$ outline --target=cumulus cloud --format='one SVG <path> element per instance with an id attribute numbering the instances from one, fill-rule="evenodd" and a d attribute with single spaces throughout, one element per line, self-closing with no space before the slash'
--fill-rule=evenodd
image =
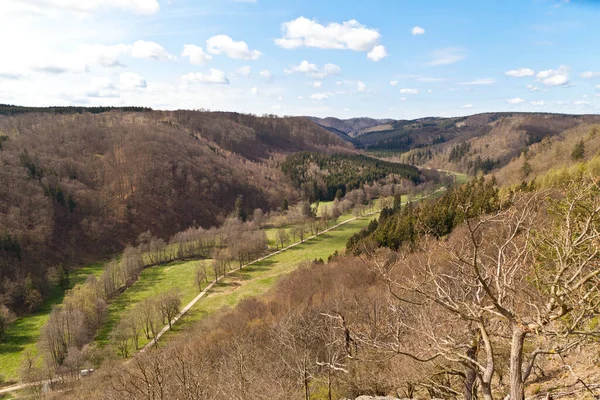
<path id="1" fill-rule="evenodd" d="M 317 93 L 312 95 L 311 94 L 311 99 L 319 101 L 329 98 L 329 95 L 322 93 Z"/>
<path id="2" fill-rule="evenodd" d="M 581 72 L 580 76 L 585 79 L 591 79 L 600 76 L 600 72 L 587 71 L 582 73 Z"/>
<path id="3" fill-rule="evenodd" d="M 226 77 L 224 72 L 213 68 L 211 68 L 208 74 L 199 72 L 197 73 L 190 73 L 186 74 L 181 77 L 182 82 L 187 83 L 196 83 L 219 84 L 229 84 L 229 79 Z"/>
<path id="4" fill-rule="evenodd" d="M 104 10 L 115 9 L 134 13 L 135 14 L 142 14 L 149 15 L 154 14 L 161 9 L 157 0 L 65 0 L 46 0 L 42 1 L 36 0 L 20 0 L 22 5 L 28 5 L 30 10 L 38 14 L 46 12 L 52 12 L 59 10 L 87 13 L 100 10 Z"/>
<path id="5" fill-rule="evenodd" d="M 208 61 L 212 59 L 212 56 L 204 51 L 204 49 L 196 45 L 190 44 L 185 44 L 183 48 L 183 52 L 180 54 L 184 57 L 188 57 L 191 64 L 196 65 L 205 65 Z"/>
<path id="6" fill-rule="evenodd" d="M 250 50 L 247 44 L 243 41 L 235 41 L 230 37 L 226 35 L 218 35 L 212 37 L 207 40 L 207 49 L 208 53 L 217 55 L 224 54 L 233 59 L 250 60 L 257 60 L 263 54 L 257 50 Z"/>
<path id="7" fill-rule="evenodd" d="M 418 89 L 404 88 L 400 90 L 401 95 L 402 94 L 407 94 L 414 95 L 419 93 L 419 91 Z"/>
<path id="8" fill-rule="evenodd" d="M 121 56 L 130 54 L 132 46 L 124 44 L 108 45 L 91 45 L 86 44 L 79 46 L 77 53 L 81 54 L 86 63 L 103 66 L 104 67 L 115 67 L 124 66 L 120 60 Z"/>
<path id="9" fill-rule="evenodd" d="M 471 104 L 466 104 L 462 106 L 461 107 L 461 108 L 466 109 L 474 108 L 473 107 L 473 105 Z"/>
<path id="10" fill-rule="evenodd" d="M 416 26 L 412 28 L 412 35 L 421 35 L 425 34 L 425 30 L 421 27 L 420 26 Z"/>
<path id="11" fill-rule="evenodd" d="M 452 64 L 460 61 L 465 58 L 465 54 L 463 50 L 458 48 L 445 48 L 434 51 L 432 55 L 432 60 L 425 65 L 430 66 L 436 66 Z"/>
<path id="12" fill-rule="evenodd" d="M 145 79 L 140 75 L 136 73 L 130 72 L 125 72 L 120 75 L 120 84 L 123 89 L 130 90 L 145 88 L 147 87 L 147 83 Z"/>
<path id="13" fill-rule="evenodd" d="M 322 87 L 322 81 L 315 81 L 311 83 L 312 86 L 316 88 L 318 88 Z"/>
<path id="14" fill-rule="evenodd" d="M 510 70 L 505 72 L 506 77 L 507 76 L 516 77 L 528 77 L 533 76 L 535 75 L 535 71 L 531 69 L 527 68 L 520 68 L 518 69 Z"/>
<path id="15" fill-rule="evenodd" d="M 543 101 L 532 101 L 529 103 L 533 106 L 541 106 L 545 105 L 545 102 Z"/>
<path id="16" fill-rule="evenodd" d="M 590 101 L 580 100 L 578 100 L 573 102 L 574 105 L 588 106 L 592 104 Z"/>
<path id="17" fill-rule="evenodd" d="M 530 85 L 526 85 L 526 88 L 530 91 L 535 92 L 533 91 L 537 91 L 540 89 L 537 86 L 529 84 Z"/>
<path id="18" fill-rule="evenodd" d="M 525 100 L 521 98 L 517 97 L 518 98 L 513 98 L 506 101 L 510 104 L 511 104 L 515 105 L 523 103 Z"/>
<path id="19" fill-rule="evenodd" d="M 381 36 L 377 30 L 365 26 L 354 20 L 338 23 L 331 23 L 324 25 L 304 17 L 299 17 L 297 19 L 283 23 L 282 26 L 283 37 L 275 40 L 275 43 L 279 46 L 286 49 L 293 49 L 301 47 L 310 47 L 324 49 L 346 49 L 355 51 L 368 52 L 368 58 L 376 62 L 387 55 L 385 48 L 379 44 Z"/>
<path id="20" fill-rule="evenodd" d="M 251 72 L 251 67 L 249 66 L 244 66 L 236 69 L 236 74 L 243 77 L 249 77 Z"/>
<path id="21" fill-rule="evenodd" d="M 459 84 L 464 85 L 491 85 L 495 83 L 496 83 L 496 79 L 490 78 L 482 78 L 467 82 L 462 82 Z"/>
<path id="22" fill-rule="evenodd" d="M 261 78 L 262 78 L 267 81 L 269 81 L 272 79 L 272 75 L 270 71 L 268 70 L 261 70 L 259 74 Z"/>
<path id="23" fill-rule="evenodd" d="M 390 80 L 390 85 L 392 86 L 396 86 L 399 82 L 396 80 L 392 80 L 391 82 Z"/>
<path id="24" fill-rule="evenodd" d="M 357 84 L 357 90 L 360 92 L 364 92 L 366 89 L 366 84 L 364 82 L 360 81 L 358 81 Z"/>
<path id="25" fill-rule="evenodd" d="M 144 58 L 160 60 L 175 60 L 176 57 L 168 53 L 162 46 L 157 43 L 149 41 L 139 40 L 134 42 L 131 48 L 131 56 L 138 58 Z"/>
<path id="26" fill-rule="evenodd" d="M 334 64 L 329 63 L 320 68 L 315 64 L 311 63 L 304 59 L 300 64 L 293 66 L 290 68 L 284 69 L 284 72 L 288 74 L 299 73 L 303 73 L 314 78 L 323 79 L 329 76 L 333 75 L 337 75 L 341 74 L 341 68 Z"/>
<path id="27" fill-rule="evenodd" d="M 388 54 L 384 46 L 380 45 L 374 47 L 367 55 L 368 58 L 373 61 L 376 62 L 388 56 Z"/>
<path id="28" fill-rule="evenodd" d="M 565 66 L 561 66 L 556 70 L 551 69 L 547 70 L 538 72 L 536 76 L 538 80 L 545 85 L 550 86 L 565 86 L 570 83 L 569 78 L 569 68 Z"/>

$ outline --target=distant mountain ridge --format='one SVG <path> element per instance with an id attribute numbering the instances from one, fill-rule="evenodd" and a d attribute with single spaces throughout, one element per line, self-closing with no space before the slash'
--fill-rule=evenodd
<path id="1" fill-rule="evenodd" d="M 333 129 L 336 131 L 341 132 L 351 137 L 357 136 L 363 131 L 376 126 L 388 124 L 395 121 L 392 119 L 376 119 L 365 117 L 346 119 L 340 119 L 332 117 L 323 118 L 311 117 L 307 117 L 311 120 L 321 126 L 327 129 Z"/>
<path id="2" fill-rule="evenodd" d="M 362 130 L 354 134 L 351 140 L 354 145 L 367 150 L 379 152 L 381 156 L 393 156 L 394 160 L 412 165 L 451 170 L 467 173 L 473 176 L 479 174 L 493 174 L 503 183 L 511 184 L 541 176 L 552 168 L 566 167 L 578 162 L 588 160 L 600 151 L 600 115 L 573 115 L 565 114 L 500 112 L 478 114 L 469 116 L 448 118 L 429 117 L 412 120 L 382 120 L 382 124 L 363 127 L 378 120 L 362 118 L 354 119 L 362 121 Z M 572 157 L 573 149 L 583 143 L 583 154 L 580 158 Z M 340 120 L 340 126 L 350 127 L 353 123 Z M 324 118 L 325 123 L 332 122 L 335 118 Z"/>

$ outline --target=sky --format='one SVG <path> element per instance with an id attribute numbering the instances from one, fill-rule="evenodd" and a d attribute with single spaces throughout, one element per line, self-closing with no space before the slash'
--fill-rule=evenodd
<path id="1" fill-rule="evenodd" d="M 483 112 L 514 111 L 596 114 L 600 109 L 600 0 L 373 0 L 367 1 L 309 0 L 0 0 L 0 103 L 34 106 L 69 105 L 133 105 L 164 109 L 209 109 L 262 114 L 409 119 L 430 116 L 459 116 Z"/>

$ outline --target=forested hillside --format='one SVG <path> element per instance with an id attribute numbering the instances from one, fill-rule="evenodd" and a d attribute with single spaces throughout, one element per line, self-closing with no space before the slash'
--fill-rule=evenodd
<path id="1" fill-rule="evenodd" d="M 233 209 L 235 200 L 241 197 L 245 212 L 250 213 L 256 208 L 267 210 L 278 207 L 285 198 L 292 202 L 300 196 L 280 171 L 279 164 L 285 154 L 300 151 L 350 151 L 350 145 L 304 118 L 257 117 L 249 115 L 184 111 L 135 113 L 116 111 L 95 114 L 78 110 L 57 114 L 49 111 L 44 113 L 39 112 L 0 117 L 0 283 L 0 303 L 18 312 L 33 311 L 38 307 L 55 277 L 46 274 L 50 266 L 69 266 L 116 252 L 135 240 L 141 232 L 149 231 L 156 236 L 165 238 L 190 226 L 207 228 L 221 223 Z"/>
<path id="2" fill-rule="evenodd" d="M 297 188 L 301 189 L 305 196 L 313 201 L 339 199 L 352 190 L 359 189 L 368 184 L 376 183 L 382 185 L 416 185 L 435 178 L 431 172 L 429 176 L 425 176 L 426 172 L 421 171 L 415 167 L 403 164 L 387 162 L 361 155 L 324 154 L 303 152 L 288 156 L 282 166 L 282 170 L 285 174 Z"/>
<path id="3" fill-rule="evenodd" d="M 359 257 L 334 257 L 326 264 L 317 261 L 281 280 L 268 296 L 244 301 L 239 305 L 197 325 L 195 333 L 120 366 L 107 365 L 72 393 L 71 398 L 101 398 L 124 399 L 134 397 L 308 399 L 312 398 L 339 399 L 365 395 L 392 396 L 404 398 L 485 399 L 561 398 L 572 399 L 592 398 L 598 389 L 597 298 L 599 256 L 595 244 L 600 223 L 597 178 L 570 171 L 568 183 L 551 186 L 523 187 L 518 191 L 497 191 L 492 182 L 478 181 L 425 207 L 431 215 L 449 215 L 436 236 L 418 235 L 389 249 L 371 250 Z M 398 208 L 391 218 L 409 216 Z M 598 173 L 597 163 L 586 171 Z"/>
<path id="4" fill-rule="evenodd" d="M 592 115 L 533 114 L 523 113 L 489 113 L 457 118 L 429 118 L 410 121 L 396 121 L 391 124 L 394 129 L 387 129 L 388 125 L 381 127 L 386 129 L 367 132 L 355 138 L 364 147 L 383 157 L 392 156 L 394 160 L 414 165 L 464 172 L 472 175 L 494 173 L 500 183 L 513 184 L 532 179 L 553 167 L 566 166 L 588 159 L 600 151 L 600 140 L 597 133 L 600 129 L 600 116 Z M 573 151 L 579 145 L 579 151 Z"/>

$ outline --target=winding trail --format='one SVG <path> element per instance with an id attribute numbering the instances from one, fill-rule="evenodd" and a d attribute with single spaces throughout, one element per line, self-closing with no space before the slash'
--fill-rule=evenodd
<path id="1" fill-rule="evenodd" d="M 299 245 L 303 244 L 307 241 L 317 237 L 321 235 L 362 217 L 367 217 L 381 212 L 379 211 L 372 211 L 374 212 L 367 213 L 360 217 L 353 217 L 307 238 L 303 241 L 298 242 L 262 257 L 237 268 L 227 272 L 221 279 L 246 267 L 262 261 L 284 252 Z M 213 281 L 203 290 L 180 311 L 171 321 L 171 326 L 175 324 L 200 300 L 207 295 L 212 288 L 219 281 Z M 162 336 L 170 330 L 169 324 L 166 324 L 156 336 L 138 352 L 142 353 L 156 344 Z M 428 195 L 420 198 L 414 201 L 420 201 L 447 189 L 443 186 Z M 406 202 L 401 204 L 404 205 L 408 203 Z"/>
<path id="2" fill-rule="evenodd" d="M 303 241 L 298 242 L 250 262 L 240 267 L 227 272 L 224 277 L 228 276 L 244 268 L 272 257 L 302 244 L 311 239 L 316 238 L 321 235 L 360 218 L 374 215 L 380 213 L 380 210 L 367 213 L 359 217 L 353 217 L 307 238 Z M 213 281 L 203 290 L 180 311 L 171 321 L 171 325 L 176 324 L 198 301 L 207 296 L 210 291 L 218 281 Z M 11 386 L 0 388 L 0 396 L 12 392 L 35 386 L 52 383 L 56 380 L 45 380 L 43 381 L 23 383 Z M 163 335 L 169 331 L 169 324 L 166 324 L 156 336 L 156 338 L 152 340 L 141 349 L 138 353 L 143 353 L 156 344 Z M 413 200 L 420 201 L 447 189 L 443 186 L 426 196 Z M 405 201 L 402 205 L 408 204 Z M 58 376 L 57 380 L 62 379 Z"/>

